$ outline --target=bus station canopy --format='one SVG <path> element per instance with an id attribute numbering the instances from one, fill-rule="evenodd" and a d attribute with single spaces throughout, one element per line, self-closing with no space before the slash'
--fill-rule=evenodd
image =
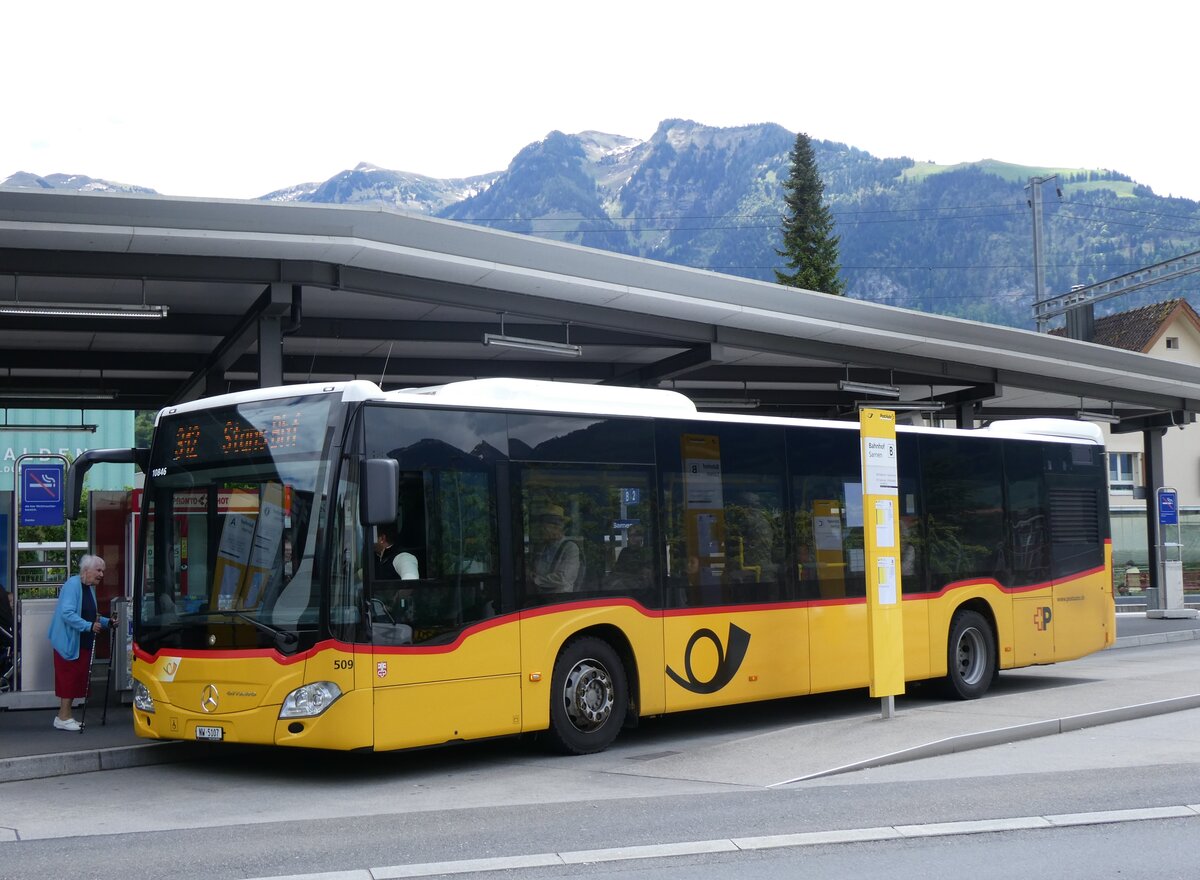
<path id="1" fill-rule="evenodd" d="M 957 418 L 960 424 L 1038 415 L 1074 416 L 1082 410 L 1121 420 L 1114 430 L 1147 430 L 1185 423 L 1200 409 L 1200 367 L 1055 336 L 900 309 L 379 208 L 0 189 L 0 407 L 153 409 L 210 394 L 265 385 L 362 378 L 390 389 L 500 376 L 676 389 L 706 408 L 816 417 L 850 417 L 870 401 Z"/>

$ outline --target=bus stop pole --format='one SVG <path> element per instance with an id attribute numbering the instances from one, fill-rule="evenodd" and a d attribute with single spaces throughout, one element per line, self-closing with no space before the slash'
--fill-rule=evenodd
<path id="1" fill-rule="evenodd" d="M 871 696 L 881 698 L 881 716 L 886 720 L 895 716 L 894 695 L 904 693 L 905 683 L 901 592 L 898 463 L 894 412 L 883 409 L 863 409 L 860 413 L 860 431 L 862 474 L 863 541 L 866 573 L 868 650 Z"/>

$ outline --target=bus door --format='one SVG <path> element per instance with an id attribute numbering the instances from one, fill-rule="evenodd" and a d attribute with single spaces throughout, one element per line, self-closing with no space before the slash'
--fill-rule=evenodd
<path id="1" fill-rule="evenodd" d="M 380 406 L 366 408 L 365 420 L 368 456 L 396 458 L 400 466 L 400 491 L 395 521 L 364 529 L 364 570 L 372 652 L 376 749 L 402 748 L 520 732 L 519 626 L 500 615 L 503 608 L 497 514 L 497 463 L 481 461 L 478 450 L 487 448 L 494 416 Z"/>

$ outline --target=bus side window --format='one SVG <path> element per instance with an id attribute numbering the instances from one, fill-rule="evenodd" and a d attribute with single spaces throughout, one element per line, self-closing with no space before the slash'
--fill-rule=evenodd
<path id="1" fill-rule="evenodd" d="M 661 478 L 664 542 L 670 549 L 671 598 L 674 605 L 693 607 L 781 600 L 788 586 L 784 512 L 786 461 L 784 431 L 778 428 L 701 422 L 661 422 L 658 428 L 658 460 Z"/>

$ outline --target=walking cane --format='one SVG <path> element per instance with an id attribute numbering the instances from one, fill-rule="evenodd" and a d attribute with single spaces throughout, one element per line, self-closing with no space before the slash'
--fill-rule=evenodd
<path id="1" fill-rule="evenodd" d="M 109 703 L 112 681 L 116 674 L 114 669 L 115 655 L 115 643 L 117 624 L 118 619 L 114 614 L 110 619 L 109 632 L 110 630 L 110 642 L 109 663 L 106 678 L 105 698 L 102 713 L 102 718 L 101 722 L 102 726 L 106 725 L 107 708 Z"/>
<path id="2" fill-rule="evenodd" d="M 95 652 L 96 642 L 95 635 L 93 632 L 93 643 L 90 651 L 87 679 L 85 687 L 84 703 L 81 714 L 80 727 L 80 734 L 84 729 L 87 708 L 90 692 L 92 669 L 95 657 Z"/>

